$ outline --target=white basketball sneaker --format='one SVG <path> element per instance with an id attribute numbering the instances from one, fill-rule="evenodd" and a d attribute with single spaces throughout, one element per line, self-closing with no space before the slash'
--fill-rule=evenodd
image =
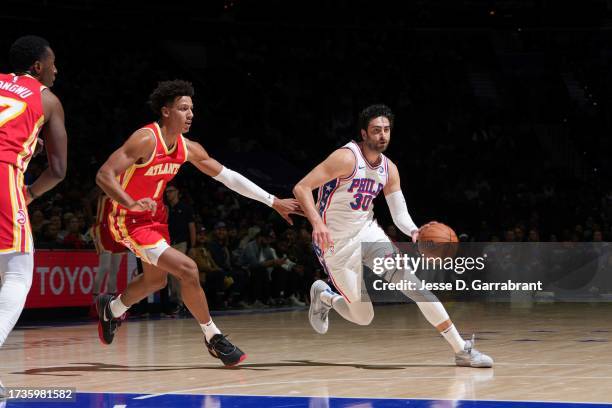
<path id="1" fill-rule="evenodd" d="M 489 356 L 481 352 L 474 348 L 475 340 L 475 336 L 473 335 L 471 340 L 467 340 L 463 350 L 455 354 L 455 361 L 457 366 L 479 368 L 489 368 L 493 366 L 493 359 Z"/>
<path id="2" fill-rule="evenodd" d="M 334 293 L 329 286 L 323 280 L 317 280 L 311 285 L 310 295 L 311 301 L 309 311 L 309 320 L 311 325 L 316 332 L 320 334 L 325 334 L 328 330 L 328 317 L 329 311 L 332 307 L 332 304 L 327 304 L 321 300 L 320 294 L 327 291 L 333 295 Z"/>

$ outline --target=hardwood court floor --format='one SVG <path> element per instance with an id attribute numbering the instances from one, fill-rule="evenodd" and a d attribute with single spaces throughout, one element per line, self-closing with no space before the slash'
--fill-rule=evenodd
<path id="1" fill-rule="evenodd" d="M 121 327 L 112 346 L 103 346 L 98 342 L 96 324 L 23 328 L 13 332 L 0 352 L 0 377 L 6 387 L 27 386 L 31 387 L 72 386 L 80 392 L 128 392 L 146 394 L 178 393 L 203 394 L 416 398 L 458 400 L 519 400 L 585 402 L 612 402 L 612 304 L 548 304 L 514 308 L 507 304 L 447 304 L 450 315 L 465 338 L 477 333 L 477 347 L 495 358 L 494 369 L 475 369 L 454 367 L 452 351 L 420 314 L 414 304 L 377 307 L 373 325 L 366 327 L 351 325 L 332 311 L 329 334 L 319 336 L 310 327 L 305 310 L 287 312 L 217 316 L 214 321 L 250 356 L 238 369 L 225 369 L 205 351 L 200 327 L 191 319 L 130 320 Z"/>

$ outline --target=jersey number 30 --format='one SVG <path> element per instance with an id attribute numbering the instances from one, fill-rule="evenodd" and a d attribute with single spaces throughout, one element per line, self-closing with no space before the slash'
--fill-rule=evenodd
<path id="1" fill-rule="evenodd" d="M 369 206 L 373 199 L 373 195 L 365 195 L 365 197 L 362 193 L 358 193 L 353 196 L 355 200 L 355 202 L 350 203 L 350 205 L 353 210 L 357 210 L 362 209 L 360 210 L 367 211 L 369 208 Z"/>

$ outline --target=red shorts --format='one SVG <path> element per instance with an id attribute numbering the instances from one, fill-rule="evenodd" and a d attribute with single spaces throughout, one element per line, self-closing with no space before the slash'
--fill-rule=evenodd
<path id="1" fill-rule="evenodd" d="M 98 254 L 100 254 L 103 252 L 118 253 L 122 253 L 127 251 L 126 247 L 120 243 L 115 241 L 112 236 L 109 228 L 107 223 L 102 224 L 96 224 L 92 226 L 91 233 L 92 238 Z"/>
<path id="2" fill-rule="evenodd" d="M 21 252 L 28 253 L 33 251 L 33 241 L 24 192 L 23 173 L 14 166 L 10 164 L 0 162 L 0 253 Z"/>
<path id="3" fill-rule="evenodd" d="M 120 243 L 129 249 L 138 257 L 143 261 L 155 265 L 157 264 L 157 259 L 165 249 L 169 247 L 170 240 L 167 222 L 161 222 L 151 217 L 149 213 L 144 213 L 137 215 L 127 214 L 126 210 L 119 210 L 119 214 L 115 215 L 111 213 L 109 217 L 110 231 L 114 240 Z"/>

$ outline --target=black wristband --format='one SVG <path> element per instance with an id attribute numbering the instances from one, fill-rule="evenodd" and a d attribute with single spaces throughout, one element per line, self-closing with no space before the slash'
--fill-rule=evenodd
<path id="1" fill-rule="evenodd" d="M 26 188 L 29 194 L 32 198 L 32 199 L 36 199 L 41 196 L 39 196 L 34 194 L 32 190 L 31 191 L 31 187 L 29 184 Z"/>

